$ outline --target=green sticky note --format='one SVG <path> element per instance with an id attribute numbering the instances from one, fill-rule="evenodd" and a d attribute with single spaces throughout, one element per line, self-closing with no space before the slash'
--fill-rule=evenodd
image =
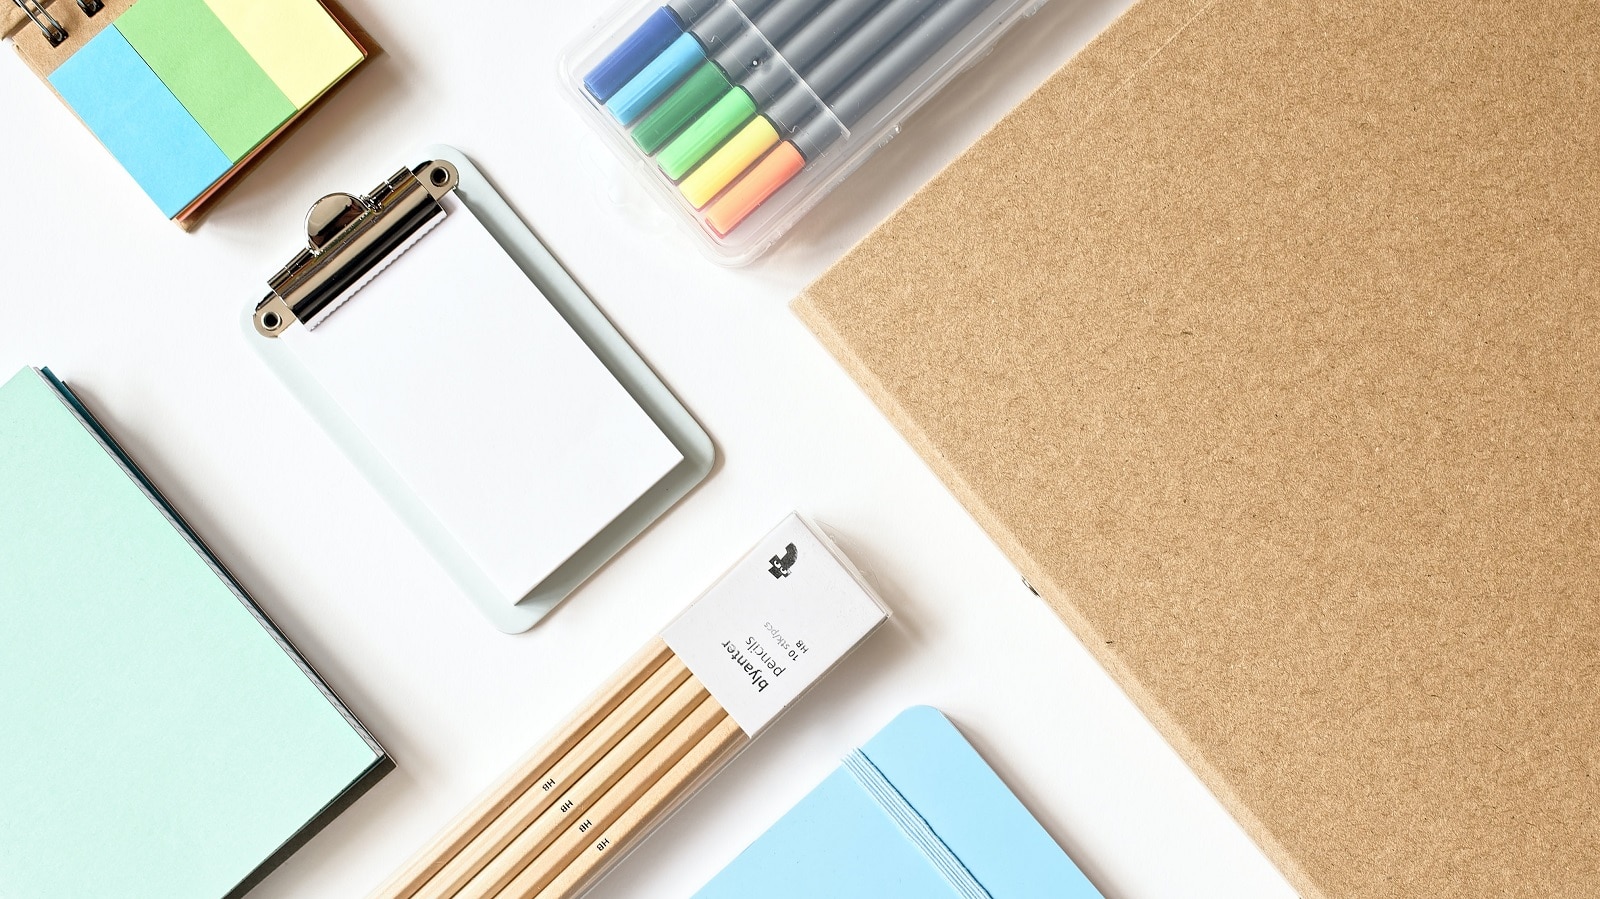
<path id="1" fill-rule="evenodd" d="M 170 219 L 180 213 L 228 171 L 232 163 L 114 27 L 95 36 L 62 63 L 50 76 L 48 81 Z"/>
<path id="2" fill-rule="evenodd" d="M 298 109 L 203 0 L 139 0 L 113 24 L 230 160 L 238 162 L 293 115 Z"/>
<path id="3" fill-rule="evenodd" d="M 334 802 L 383 771 L 388 761 L 303 670 L 177 523 L 46 376 L 29 368 L 0 387 L 0 895 L 10 899 L 113 896 L 119 899 L 222 899 Z"/>

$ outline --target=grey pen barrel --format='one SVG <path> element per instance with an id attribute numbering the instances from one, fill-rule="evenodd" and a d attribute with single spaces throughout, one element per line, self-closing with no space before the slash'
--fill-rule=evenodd
<path id="1" fill-rule="evenodd" d="M 854 80 L 828 101 L 834 113 L 847 128 L 852 127 L 867 113 L 922 67 L 974 20 L 994 0 L 946 0 L 937 10 L 920 22 L 883 55 L 858 73 Z"/>
<path id="2" fill-rule="evenodd" d="M 817 159 L 835 143 L 847 135 L 845 127 L 840 120 L 829 112 L 823 111 L 816 114 L 799 126 L 789 129 L 785 135 L 807 163 Z"/>
<path id="3" fill-rule="evenodd" d="M 758 68 L 762 62 L 771 56 L 773 52 L 770 46 L 757 29 L 748 27 L 741 18 L 739 28 L 726 30 L 711 40 L 701 39 L 708 56 L 720 66 L 732 81 L 738 82 L 753 68 Z"/>
<path id="4" fill-rule="evenodd" d="M 731 39 L 717 46 L 707 45 L 707 49 L 732 83 L 738 84 L 775 68 L 784 68 L 772 64 L 773 55 L 785 55 L 786 42 L 793 32 L 793 27 L 786 24 L 797 16 L 805 17 L 826 4 L 828 0 L 741 0 L 739 4 L 727 3 L 727 10 L 741 10 L 757 27 L 741 32 L 730 28 L 729 33 L 738 35 L 737 40 Z M 721 16 L 724 11 L 720 9 L 716 15 Z"/>
<path id="5" fill-rule="evenodd" d="M 774 4 L 778 0 L 710 0 L 668 0 L 666 5 L 674 14 L 682 25 L 686 27 L 694 24 L 720 7 L 727 6 L 737 6 L 749 19 L 759 15 Z"/>
<path id="6" fill-rule="evenodd" d="M 730 83 L 743 88 L 758 106 L 764 105 L 787 91 L 798 82 L 799 76 L 783 59 L 780 52 L 773 47 L 754 29 L 750 29 L 731 41 L 722 49 L 712 55 L 712 60 L 720 67 Z"/>
<path id="7" fill-rule="evenodd" d="M 749 21 L 739 7 L 731 3 L 723 3 L 705 15 L 688 30 L 700 43 L 707 55 L 714 56 L 723 52 L 742 37 L 747 39 L 752 32 Z"/>
<path id="8" fill-rule="evenodd" d="M 769 8 L 773 6 L 776 0 L 734 0 L 734 4 L 738 6 L 745 16 L 753 20 L 757 17 L 763 15 Z"/>
<path id="9" fill-rule="evenodd" d="M 793 28 L 789 23 L 804 19 L 821 7 L 825 7 L 830 0 L 780 0 L 774 5 L 768 0 L 759 0 L 764 11 L 749 12 L 754 3 L 745 0 L 740 4 L 753 18 L 757 28 L 747 30 L 713 53 L 712 57 L 733 84 L 742 85 L 757 106 L 763 106 L 788 92 L 799 80 L 797 67 L 786 51 Z"/>
<path id="10" fill-rule="evenodd" d="M 736 3 L 728 0 L 718 0 L 710 8 L 700 13 L 699 19 L 688 29 L 701 44 L 707 54 L 715 59 L 731 74 L 759 54 L 766 44 L 758 30 L 751 27 L 753 18 L 762 16 L 775 0 L 742 0 Z"/>
<path id="11" fill-rule="evenodd" d="M 870 16 L 860 28 L 833 47 L 816 65 L 802 73 L 810 88 L 825 101 L 830 102 L 852 76 L 870 65 L 893 46 L 897 37 L 939 4 L 938 0 L 890 0 L 887 4 Z"/>
<path id="12" fill-rule="evenodd" d="M 726 0 L 668 0 L 666 6 L 675 16 L 681 25 L 686 27 L 698 21 Z"/>
<path id="13" fill-rule="evenodd" d="M 823 112 L 824 107 L 820 100 L 807 90 L 798 89 L 787 92 L 770 104 L 763 112 L 781 138 L 792 134 L 815 116 Z"/>
<path id="14" fill-rule="evenodd" d="M 848 34 L 851 28 L 883 6 L 886 0 L 836 0 L 803 26 L 782 48 L 783 57 L 795 71 L 805 72 Z M 784 91 L 774 93 L 764 113 L 780 136 L 790 136 L 803 124 L 822 111 L 822 99 L 810 89 L 789 90 L 787 84 Z"/>
<path id="15" fill-rule="evenodd" d="M 780 45 L 799 30 L 808 20 L 829 4 L 829 0 L 778 0 L 766 9 L 758 21 L 759 26 L 773 44 Z M 840 3 L 854 2 L 852 0 L 835 0 Z"/>
<path id="16" fill-rule="evenodd" d="M 802 124 L 789 128 L 789 138 L 805 160 L 813 160 L 825 152 L 870 111 L 930 60 L 976 18 L 994 0 L 947 0 L 936 11 L 910 29 L 895 45 L 859 73 L 854 80 L 828 102 L 832 114 L 817 113 Z"/>
<path id="17" fill-rule="evenodd" d="M 758 108 L 766 106 L 791 92 L 800 81 L 798 73 L 780 55 L 773 57 L 766 57 L 744 81 L 741 86 L 749 95 Z"/>
<path id="18" fill-rule="evenodd" d="M 783 43 L 782 54 L 796 70 L 803 72 L 825 56 L 829 49 L 846 38 L 852 28 L 883 5 L 886 0 L 835 0 L 804 24 Z"/>

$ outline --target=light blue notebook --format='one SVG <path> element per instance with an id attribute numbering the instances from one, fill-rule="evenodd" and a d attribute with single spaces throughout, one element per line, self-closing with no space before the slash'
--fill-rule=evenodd
<path id="1" fill-rule="evenodd" d="M 816 899 L 946 899 L 1099 899 L 1103 897 L 947 719 L 935 709 L 921 705 L 902 713 L 696 894 L 697 899 Z"/>
<path id="2" fill-rule="evenodd" d="M 64 384 L 43 371 L 25 369 L 0 387 L 0 897 L 7 899 L 218 899 L 239 894 L 393 765 Z"/>

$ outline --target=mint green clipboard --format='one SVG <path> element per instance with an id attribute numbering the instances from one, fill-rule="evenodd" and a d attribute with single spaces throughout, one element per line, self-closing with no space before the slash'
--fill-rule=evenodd
<path id="1" fill-rule="evenodd" d="M 464 153 L 450 146 L 437 145 L 424 148 L 409 164 L 431 159 L 451 162 L 460 174 L 455 196 L 468 207 L 683 456 L 682 461 L 519 602 L 499 592 L 469 554 L 444 527 L 292 353 L 257 334 L 254 303 L 246 307 L 240 321 L 247 341 L 352 461 L 488 619 L 504 633 L 520 633 L 532 627 L 608 561 L 709 475 L 715 461 L 715 447 L 707 434 Z"/>

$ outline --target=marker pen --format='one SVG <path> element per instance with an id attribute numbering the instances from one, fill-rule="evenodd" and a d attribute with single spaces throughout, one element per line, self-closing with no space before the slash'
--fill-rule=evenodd
<path id="1" fill-rule="evenodd" d="M 790 54 L 789 41 L 828 4 L 828 0 L 781 0 L 756 20 L 760 35 L 759 45 L 746 54 L 736 54 L 726 59 L 723 69 L 733 87 L 662 150 L 658 158 L 660 169 L 672 180 L 678 180 L 725 141 L 732 133 L 751 119 L 764 104 L 772 101 L 799 81 L 798 71 L 807 63 Z M 859 4 L 862 0 L 840 0 L 844 5 Z"/>
<path id="2" fill-rule="evenodd" d="M 714 62 L 706 61 L 697 67 L 674 91 L 656 105 L 633 129 L 632 136 L 639 148 L 647 155 L 653 155 L 682 129 L 733 88 L 721 69 Z"/>
<path id="3" fill-rule="evenodd" d="M 824 54 L 805 66 L 805 80 L 815 93 L 829 101 L 844 88 L 851 78 L 895 48 L 900 40 L 909 38 L 914 28 L 947 0 L 889 0 L 874 10 L 858 29 L 831 46 Z"/>
<path id="4" fill-rule="evenodd" d="M 683 34 L 687 27 L 697 21 L 718 4 L 719 0 L 674 0 L 652 13 L 643 23 L 583 78 L 585 88 L 600 102 L 605 103 L 623 86 Z"/>
<path id="5" fill-rule="evenodd" d="M 891 0 L 886 4 L 862 2 L 836 4 L 814 20 L 796 41 L 810 58 L 796 59 L 795 65 L 805 73 L 805 85 L 791 85 L 760 117 L 740 122 L 744 129 L 701 164 L 680 186 L 680 190 L 698 210 L 706 205 L 742 172 L 780 141 L 782 135 L 792 134 L 802 124 L 825 113 L 825 104 L 840 92 L 848 79 L 890 48 L 897 37 L 911 29 L 940 0 Z M 865 17 L 865 24 L 855 32 L 848 29 Z M 832 38 L 850 32 L 836 43 Z"/>
<path id="6" fill-rule="evenodd" d="M 783 45 L 783 53 L 796 69 L 804 72 L 826 56 L 829 49 L 847 39 L 852 29 L 883 6 L 887 0 L 835 0 L 796 30 Z"/>
<path id="7" fill-rule="evenodd" d="M 662 171 L 674 181 L 681 178 L 727 139 L 735 130 L 755 116 L 759 109 L 784 94 L 800 80 L 798 74 L 780 59 L 772 47 L 763 42 L 754 54 L 736 58 L 729 80 L 733 86 L 668 144 L 658 155 L 657 162 Z M 745 66 L 737 66 L 737 60 L 745 60 Z"/>
<path id="8" fill-rule="evenodd" d="M 795 128 L 824 110 L 821 96 L 841 83 L 849 72 L 837 65 L 825 68 L 803 84 L 791 83 L 760 115 L 741 123 L 742 127 L 680 183 L 680 190 L 696 209 L 703 208 L 735 178 Z M 853 41 L 851 29 L 883 6 L 885 0 L 835 2 L 809 21 L 784 44 L 783 54 L 795 69 L 806 71 L 823 58 L 834 59 L 827 52 L 837 44 L 853 43 L 855 47 L 870 46 L 874 33 Z M 841 45 L 841 53 L 855 58 L 860 51 Z"/>
<path id="9" fill-rule="evenodd" d="M 857 73 L 853 81 L 828 103 L 832 114 L 813 117 L 738 180 L 706 210 L 706 222 L 718 236 L 724 237 L 805 167 L 807 162 L 823 154 L 870 111 L 938 53 L 982 12 L 993 0 L 950 0 L 916 24 L 889 51 Z"/>
<path id="10" fill-rule="evenodd" d="M 758 12 L 771 4 L 774 0 L 743 0 L 743 7 L 725 0 L 716 4 L 662 50 L 607 100 L 605 105 L 617 120 L 625 125 L 631 125 L 664 95 L 709 58 L 726 50 L 729 44 L 748 32 L 750 23 L 747 12 Z"/>
<path id="11" fill-rule="evenodd" d="M 820 139 L 827 123 L 831 123 L 838 136 L 843 136 L 846 127 L 828 111 L 822 100 L 805 88 L 796 88 L 785 93 L 760 114 L 751 119 L 679 183 L 679 191 L 697 209 L 702 209 L 747 169 L 781 141 L 783 135 L 797 135 L 805 125 L 813 141 Z"/>
<path id="12" fill-rule="evenodd" d="M 725 73 L 725 67 L 734 71 L 741 70 L 750 60 L 740 58 L 739 53 L 758 53 L 762 46 L 758 38 L 754 45 L 732 53 L 727 45 L 716 54 L 716 61 L 708 60 L 696 67 L 667 97 L 663 99 L 634 127 L 633 136 L 636 143 L 646 154 L 653 154 L 705 110 L 735 87 Z M 761 31 L 767 31 L 765 24 L 774 14 L 789 7 L 781 3 L 774 7 L 772 1 L 752 3 L 740 0 L 739 6 Z"/>

